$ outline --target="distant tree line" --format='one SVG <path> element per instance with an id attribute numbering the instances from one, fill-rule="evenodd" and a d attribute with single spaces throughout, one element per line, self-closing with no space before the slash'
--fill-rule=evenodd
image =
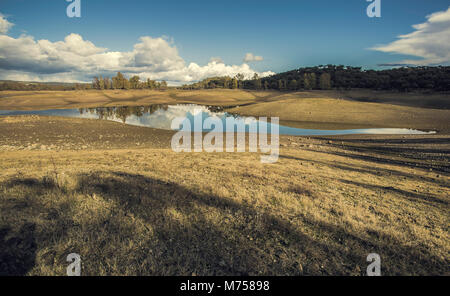
<path id="1" fill-rule="evenodd" d="M 277 74 L 268 77 L 260 78 L 256 73 L 252 79 L 244 80 L 243 75 L 239 74 L 234 77 L 217 77 L 209 78 L 193 84 L 187 85 L 183 85 L 181 89 L 210 89 L 214 88 L 237 89 L 270 90 L 290 91 L 303 90 L 318 90 L 362 88 L 378 90 L 391 90 L 402 91 L 423 90 L 446 91 L 450 91 L 450 67 L 443 66 L 431 67 L 407 67 L 385 70 L 363 70 L 359 67 L 327 65 L 327 66 L 308 67 Z"/>
<path id="2" fill-rule="evenodd" d="M 360 67 L 326 65 L 322 66 L 302 68 L 261 78 L 256 74 L 250 79 L 245 79 L 243 74 L 238 74 L 233 77 L 213 77 L 191 84 L 178 87 L 182 89 L 212 89 L 216 88 L 231 89 L 274 90 L 286 91 L 309 90 L 323 90 L 334 89 L 343 90 L 355 88 L 361 88 L 379 90 L 393 90 L 406 92 L 417 90 L 450 91 L 450 67 L 446 66 L 428 67 L 407 67 L 385 70 L 364 70 Z M 168 88 L 167 81 L 158 82 L 150 79 L 141 82 L 139 76 L 133 76 L 128 79 L 119 71 L 116 76 L 111 78 L 99 76 L 93 79 L 92 84 L 76 83 L 44 83 L 5 81 L 0 81 L 0 90 L 79 90 L 96 89 L 100 90 L 107 89 L 151 89 L 164 90 Z"/>
<path id="3" fill-rule="evenodd" d="M 145 81 L 140 81 L 140 76 L 133 76 L 128 80 L 122 73 L 118 72 L 116 76 L 111 78 L 99 76 L 94 77 L 92 83 L 51 83 L 29 82 L 7 81 L 0 81 L 0 91 L 5 90 L 37 90 L 52 90 L 56 91 L 77 90 L 84 90 L 95 89 L 99 90 L 116 89 L 147 89 L 164 90 L 168 88 L 168 84 L 164 80 L 160 82 L 148 79 Z"/>
<path id="4" fill-rule="evenodd" d="M 243 89 L 245 85 L 244 74 L 238 74 L 232 78 L 227 76 L 223 77 L 215 77 L 207 78 L 201 81 L 188 85 L 184 85 L 179 88 L 184 89 L 212 89 L 216 88 L 237 89 Z M 258 79 L 257 73 L 253 78 Z"/>
<path id="5" fill-rule="evenodd" d="M 168 88 L 167 82 L 163 80 L 163 81 L 159 82 L 149 79 L 145 81 L 140 81 L 140 76 L 133 76 L 128 80 L 122 73 L 118 72 L 116 76 L 111 78 L 101 76 L 97 77 L 97 76 L 93 78 L 92 87 L 94 89 L 102 90 L 107 89 L 153 89 L 164 90 Z"/>
<path id="6" fill-rule="evenodd" d="M 50 83 L 28 82 L 6 81 L 0 81 L 0 91 L 6 90 L 29 91 L 38 91 L 42 90 L 59 91 L 80 90 L 84 90 L 91 89 L 91 84 L 87 83 Z"/>

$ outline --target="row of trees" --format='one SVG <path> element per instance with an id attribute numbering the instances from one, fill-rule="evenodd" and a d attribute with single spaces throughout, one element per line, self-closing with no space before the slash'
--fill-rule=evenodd
<path id="1" fill-rule="evenodd" d="M 212 89 L 216 88 L 235 89 L 244 88 L 244 74 L 238 74 L 232 78 L 227 76 L 223 77 L 215 77 L 207 78 L 203 80 L 196 83 L 181 86 L 181 89 Z"/>
<path id="2" fill-rule="evenodd" d="M 244 79 L 244 74 L 238 74 L 233 77 L 214 77 L 205 79 L 199 82 L 188 85 L 183 85 L 180 89 L 205 89 L 218 88 L 233 89 L 278 90 L 284 91 L 286 90 L 341 89 L 364 88 L 368 89 L 408 91 L 417 90 L 450 91 L 450 67 L 446 66 L 428 67 L 406 67 L 379 71 L 373 70 L 363 70 L 359 67 L 327 65 L 322 66 L 302 68 L 262 78 L 255 74 L 252 79 Z M 119 71 L 116 76 L 111 78 L 105 77 L 94 77 L 92 84 L 50 83 L 31 83 L 8 81 L 0 82 L 0 90 L 53 90 L 108 89 L 158 89 L 163 90 L 168 88 L 166 81 L 159 82 L 152 80 L 140 81 L 140 76 L 134 76 L 128 79 Z"/>
<path id="3" fill-rule="evenodd" d="M 44 83 L 28 82 L 6 81 L 2 81 L 0 84 L 0 91 L 8 90 L 25 91 L 36 91 L 45 90 L 56 91 L 77 90 L 83 90 L 92 88 L 90 84 L 74 83 Z"/>
<path id="4" fill-rule="evenodd" d="M 111 78 L 99 76 L 98 77 L 94 77 L 92 83 L 49 83 L 29 82 L 7 81 L 0 81 L 0 91 L 5 90 L 51 90 L 55 91 L 78 90 L 83 90 L 96 89 L 100 90 L 113 89 L 152 89 L 165 90 L 168 86 L 166 81 L 162 81 L 160 82 L 148 79 L 145 81 L 140 81 L 140 76 L 134 76 L 128 79 L 121 73 L 119 71 L 116 76 Z"/>
<path id="5" fill-rule="evenodd" d="M 163 81 L 159 82 L 149 79 L 145 82 L 141 81 L 139 76 L 133 76 L 128 80 L 122 73 L 118 72 L 116 76 L 111 78 L 99 76 L 100 77 L 93 77 L 92 88 L 100 90 L 109 89 L 155 89 L 164 90 L 168 88 L 167 82 L 163 80 Z"/>
<path id="6" fill-rule="evenodd" d="M 278 74 L 268 77 L 260 78 L 256 73 L 252 79 L 244 80 L 243 74 L 239 74 L 234 77 L 217 77 L 209 78 L 193 84 L 181 86 L 184 89 L 205 89 L 216 88 L 269 90 L 271 89 L 284 91 L 289 90 L 293 91 L 298 90 L 308 90 L 321 89 L 319 90 L 362 88 L 381 90 L 396 90 L 400 91 L 421 90 L 425 90 L 446 91 L 450 90 L 450 67 L 439 66 L 437 67 L 407 67 L 380 71 L 372 70 L 364 70 L 360 67 L 341 66 L 328 65 L 314 67 L 302 68 Z"/>
<path id="7" fill-rule="evenodd" d="M 343 89 L 362 88 L 380 90 L 396 90 L 400 91 L 425 90 L 446 91 L 450 90 L 450 67 L 441 66 L 435 67 L 407 67 L 385 70 L 363 70 L 359 67 L 327 65 L 325 66 L 302 68 L 278 74 L 268 77 L 262 78 L 262 84 L 265 89 L 287 90 L 332 89 Z M 252 82 L 247 82 L 245 86 L 252 86 Z"/>
<path id="8" fill-rule="evenodd" d="M 331 76 L 327 73 L 322 73 L 317 80 L 316 73 L 304 73 L 303 78 L 295 79 L 280 79 L 276 80 L 265 78 L 261 78 L 255 73 L 252 79 L 244 80 L 244 76 L 242 74 L 238 74 L 234 77 L 218 77 L 208 78 L 196 83 L 188 85 L 183 85 L 181 89 L 211 89 L 215 88 L 236 89 L 246 89 L 267 90 L 271 89 L 284 90 L 313 89 L 331 89 Z"/>
<path id="9" fill-rule="evenodd" d="M 316 89 L 327 90 L 331 89 L 331 75 L 328 73 L 322 73 L 318 79 L 316 73 L 304 73 L 303 77 L 299 77 L 298 79 L 279 79 L 276 83 L 272 81 L 272 83 L 265 79 L 264 82 L 265 89 L 272 89 L 270 88 L 281 90 L 293 90 L 291 91 L 302 89 L 309 90 Z"/>

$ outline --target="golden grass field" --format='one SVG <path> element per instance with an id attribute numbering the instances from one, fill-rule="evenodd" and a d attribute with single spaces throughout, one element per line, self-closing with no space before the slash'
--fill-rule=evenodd
<path id="1" fill-rule="evenodd" d="M 448 275 L 450 244 L 449 238 L 450 156 L 449 111 L 387 103 L 370 103 L 339 99 L 335 94 L 312 99 L 318 93 L 300 94 L 228 91 L 183 92 L 167 91 L 152 98 L 132 92 L 113 94 L 107 99 L 100 92 L 63 94 L 7 92 L 0 94 L 0 110 L 14 107 L 22 109 L 43 108 L 69 108 L 87 106 L 187 102 L 229 106 L 242 105 L 238 111 L 250 115 L 281 115 L 281 119 L 295 124 L 385 126 L 413 127 L 439 130 L 437 135 L 300 137 L 282 136 L 279 162 L 262 165 L 259 153 L 175 153 L 169 148 L 172 132 L 97 120 L 36 116 L 0 116 L 0 273 L 26 275 L 66 275 L 66 256 L 72 252 L 81 254 L 84 275 L 364 275 L 368 264 L 365 259 L 369 253 L 379 253 L 382 259 L 382 275 Z M 350 113 L 346 116 L 335 114 L 352 110 L 371 110 L 368 114 Z"/>

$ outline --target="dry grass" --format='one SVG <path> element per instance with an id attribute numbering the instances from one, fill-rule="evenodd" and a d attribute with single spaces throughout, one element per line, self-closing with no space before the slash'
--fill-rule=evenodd
<path id="1" fill-rule="evenodd" d="M 150 143 L 133 148 L 101 147 L 94 140 L 106 129 L 94 130 L 96 121 L 83 121 L 76 130 L 91 138 L 92 148 L 75 151 L 71 148 L 54 149 L 50 151 L 20 151 L 12 148 L 0 151 L 0 272 L 33 275 L 64 275 L 67 264 L 65 258 L 71 252 L 79 253 L 83 261 L 83 275 L 361 275 L 365 273 L 367 254 L 375 252 L 381 254 L 383 275 L 431 275 L 448 274 L 450 244 L 448 231 L 450 186 L 447 136 L 369 138 L 365 137 L 344 137 L 331 139 L 283 137 L 280 160 L 273 165 L 261 164 L 258 153 L 175 153 L 167 148 L 153 148 Z M 28 132 L 46 133 L 46 118 Z M 123 126 L 138 134 L 140 128 L 151 138 L 154 132 L 150 129 Z M 113 132 L 122 133 L 117 124 L 105 122 Z M 23 122 L 8 122 L 11 128 L 23 126 Z M 66 132 L 64 125 L 59 124 L 61 134 Z"/>
<path id="2" fill-rule="evenodd" d="M 418 93 L 420 92 L 403 93 L 384 91 L 377 91 L 360 89 L 358 90 L 350 90 L 339 92 L 337 92 L 339 98 L 346 98 L 364 102 L 369 102 L 386 103 L 405 106 L 423 107 L 427 108 L 442 109 L 450 109 L 450 92 L 442 93 Z"/>

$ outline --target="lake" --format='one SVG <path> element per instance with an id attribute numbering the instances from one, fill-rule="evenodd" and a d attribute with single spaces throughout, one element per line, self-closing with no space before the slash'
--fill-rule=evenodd
<path id="1" fill-rule="evenodd" d="M 35 115 L 56 116 L 107 120 L 119 122 L 131 125 L 171 130 L 171 126 L 172 120 L 178 117 L 185 117 L 191 122 L 191 126 L 194 127 L 193 123 L 195 118 L 200 118 L 202 123 L 209 117 L 222 122 L 225 129 L 226 125 L 225 123 L 227 118 L 232 117 L 245 124 L 245 130 L 234 129 L 238 132 L 248 132 L 251 117 L 239 116 L 227 113 L 219 107 L 213 107 L 191 104 L 179 104 L 177 105 L 161 105 L 139 106 L 107 107 L 71 109 L 38 110 L 26 111 L 0 111 L 0 116 L 13 115 Z M 429 132 L 404 128 L 379 128 L 332 130 L 304 129 L 291 127 L 282 125 L 278 125 L 280 135 L 297 135 L 336 135 L 359 134 L 403 134 L 407 135 L 418 134 L 434 134 L 434 131 Z M 269 122 L 267 125 L 267 134 L 272 130 L 273 125 Z M 204 132 L 208 132 L 208 129 L 203 129 Z M 258 129 L 260 127 L 258 120 Z"/>

